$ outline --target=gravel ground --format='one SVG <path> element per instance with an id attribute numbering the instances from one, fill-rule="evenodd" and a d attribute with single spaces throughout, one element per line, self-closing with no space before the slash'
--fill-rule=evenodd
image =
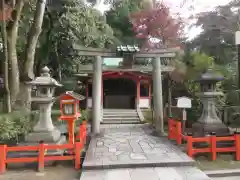
<path id="1" fill-rule="evenodd" d="M 23 169 L 13 170 L 9 170 L 4 174 L 0 175 L 0 180 L 47 180 L 79 180 L 80 176 L 79 172 L 76 171 L 73 166 L 67 165 L 56 165 L 58 166 L 50 167 L 46 167 L 44 172 L 42 173 L 36 172 L 35 170 L 27 169 L 29 170 Z"/>

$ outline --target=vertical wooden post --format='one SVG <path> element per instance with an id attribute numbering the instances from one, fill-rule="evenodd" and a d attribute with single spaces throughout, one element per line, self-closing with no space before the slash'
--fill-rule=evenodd
<path id="1" fill-rule="evenodd" d="M 169 75 L 168 80 L 168 116 L 172 116 L 172 83 Z"/>
<path id="2" fill-rule="evenodd" d="M 151 98 L 152 94 L 151 91 L 152 91 L 151 87 L 152 89 L 151 85 L 151 81 L 148 81 L 149 85 L 149 90 L 148 88 L 149 94 L 148 92 L 149 104 L 149 108 L 153 108 L 151 106 L 152 102 L 151 104 Z"/>
<path id="3" fill-rule="evenodd" d="M 0 174 L 1 174 L 5 173 L 6 169 L 6 165 L 7 155 L 7 145 L 0 145 Z"/>
<path id="4" fill-rule="evenodd" d="M 238 160 L 239 162 L 240 158 L 240 133 L 239 132 L 235 132 L 234 137 L 235 135 L 235 141 L 236 155 L 236 160 Z"/>
<path id="5" fill-rule="evenodd" d="M 83 142 L 76 142 L 75 145 L 75 169 L 80 169 L 81 163 L 81 151 L 83 146 Z"/>
<path id="6" fill-rule="evenodd" d="M 191 133 L 188 133 L 187 136 L 187 153 L 189 157 L 193 157 L 193 138 Z"/>
<path id="7" fill-rule="evenodd" d="M 43 172 L 44 170 L 44 158 L 45 150 L 44 143 L 42 140 L 39 144 L 39 148 L 38 161 L 38 170 L 39 172 Z"/>
<path id="8" fill-rule="evenodd" d="M 140 99 L 140 80 L 141 79 L 137 78 L 136 84 L 137 88 L 136 86 L 137 93 L 136 91 L 137 94 L 136 101 L 136 107 L 140 106 L 139 105 Z"/>
<path id="9" fill-rule="evenodd" d="M 177 145 L 180 145 L 182 142 L 182 123 L 179 121 L 177 121 L 176 124 L 176 130 L 175 128 L 176 132 L 175 134 L 176 136 L 176 141 Z"/>
<path id="10" fill-rule="evenodd" d="M 88 100 L 89 94 L 88 93 L 89 89 L 88 84 L 88 80 L 86 83 L 86 89 L 85 87 L 86 93 L 85 91 L 86 95 L 86 108 L 88 108 Z"/>
<path id="11" fill-rule="evenodd" d="M 172 128 L 173 122 L 171 121 L 173 121 L 171 117 L 169 117 L 168 120 L 168 139 L 170 139 L 171 141 L 172 137 Z"/>
<path id="12" fill-rule="evenodd" d="M 212 160 L 215 161 L 216 159 L 217 154 L 216 149 L 217 148 L 216 145 L 217 142 L 216 137 L 216 133 L 214 132 L 212 132 L 211 135 L 210 139 L 211 138 L 210 142 L 211 140 L 211 150 Z"/>
<path id="13" fill-rule="evenodd" d="M 102 78 L 101 87 L 101 98 L 102 108 L 103 106 L 104 97 L 104 93 L 103 84 L 104 80 Z"/>
<path id="14" fill-rule="evenodd" d="M 74 144 L 74 119 L 68 119 L 68 128 L 69 142 L 70 144 Z"/>

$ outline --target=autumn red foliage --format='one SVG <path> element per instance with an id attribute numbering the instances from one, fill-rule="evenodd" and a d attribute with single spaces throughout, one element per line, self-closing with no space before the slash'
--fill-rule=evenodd
<path id="1" fill-rule="evenodd" d="M 163 3 L 159 3 L 153 8 L 149 8 L 136 13 L 131 14 L 130 17 L 131 21 L 133 25 L 133 29 L 136 34 L 136 37 L 143 40 L 143 45 L 144 47 L 153 48 L 172 47 L 176 46 L 180 46 L 180 41 L 178 40 L 182 37 L 183 33 L 183 22 L 180 17 L 180 16 L 175 15 L 175 16 L 170 12 L 170 8 L 162 2 Z M 152 40 L 157 38 L 157 42 Z"/>
<path id="2" fill-rule="evenodd" d="M 7 20 L 11 18 L 11 14 L 13 9 L 12 8 L 12 7 L 7 4 L 6 4 L 3 10 L 3 8 L 0 8 L 0 21 Z"/>

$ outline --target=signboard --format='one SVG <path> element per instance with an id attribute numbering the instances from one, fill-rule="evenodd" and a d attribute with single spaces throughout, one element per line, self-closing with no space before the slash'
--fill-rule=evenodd
<path id="1" fill-rule="evenodd" d="M 187 97 L 180 97 L 178 98 L 177 99 L 177 107 L 180 108 L 185 108 L 183 109 L 187 108 L 191 108 L 192 106 L 191 99 Z"/>
<path id="2" fill-rule="evenodd" d="M 104 59 L 103 57 L 103 64 L 104 66 L 117 67 L 119 66 L 122 61 L 123 63 L 123 58 L 114 57 L 114 58 L 105 57 Z"/>
<path id="3" fill-rule="evenodd" d="M 236 45 L 240 45 L 240 31 L 236 31 L 235 34 L 235 43 Z"/>

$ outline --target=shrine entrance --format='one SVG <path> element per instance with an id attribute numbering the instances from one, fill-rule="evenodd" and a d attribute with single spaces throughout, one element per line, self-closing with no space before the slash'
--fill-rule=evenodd
<path id="1" fill-rule="evenodd" d="M 107 72 L 111 73 L 116 72 L 120 72 L 119 75 L 123 72 L 135 72 L 143 74 L 151 73 L 152 78 L 151 78 L 153 90 L 153 101 L 154 107 L 153 111 L 155 127 L 159 135 L 164 133 L 163 111 L 162 84 L 162 72 L 170 72 L 174 70 L 174 68 L 169 60 L 175 57 L 177 52 L 182 50 L 178 47 L 174 48 L 158 49 L 153 50 L 145 49 L 140 49 L 136 46 L 117 46 L 116 50 L 110 49 L 103 49 L 84 47 L 75 44 L 74 47 L 77 52 L 78 50 L 78 55 L 91 57 L 95 56 L 95 59 L 91 63 L 83 65 L 79 65 L 76 69 L 79 74 L 76 74 L 79 78 L 91 76 L 92 78 L 91 82 L 92 84 L 92 97 L 87 99 L 88 107 L 92 109 L 92 132 L 94 136 L 100 133 L 100 124 L 103 119 L 103 110 L 104 106 L 103 99 L 103 92 L 104 73 Z M 138 76 L 138 78 L 135 78 L 137 86 L 136 99 L 136 109 L 139 113 L 142 108 L 149 108 L 149 98 L 141 98 L 141 91 L 142 75 Z M 117 64 L 112 64 L 112 60 L 110 61 L 111 63 L 104 61 L 105 58 L 111 58 L 109 57 L 122 58 L 122 61 L 117 60 Z M 144 59 L 148 64 L 136 63 L 138 59 Z M 86 92 L 90 92 L 88 90 L 88 84 L 86 84 Z M 85 97 L 90 97 L 88 93 Z M 149 92 L 147 96 L 151 95 Z M 151 60 L 151 63 L 148 61 Z M 89 81 L 86 82 L 90 83 Z M 117 104 L 118 102 L 114 103 Z M 145 84 L 147 83 L 143 82 Z"/>
<path id="2" fill-rule="evenodd" d="M 133 80 L 124 78 L 119 78 L 117 79 L 107 79 L 103 80 L 103 103 L 103 107 L 109 109 L 135 109 L 136 93 L 136 84 Z"/>

